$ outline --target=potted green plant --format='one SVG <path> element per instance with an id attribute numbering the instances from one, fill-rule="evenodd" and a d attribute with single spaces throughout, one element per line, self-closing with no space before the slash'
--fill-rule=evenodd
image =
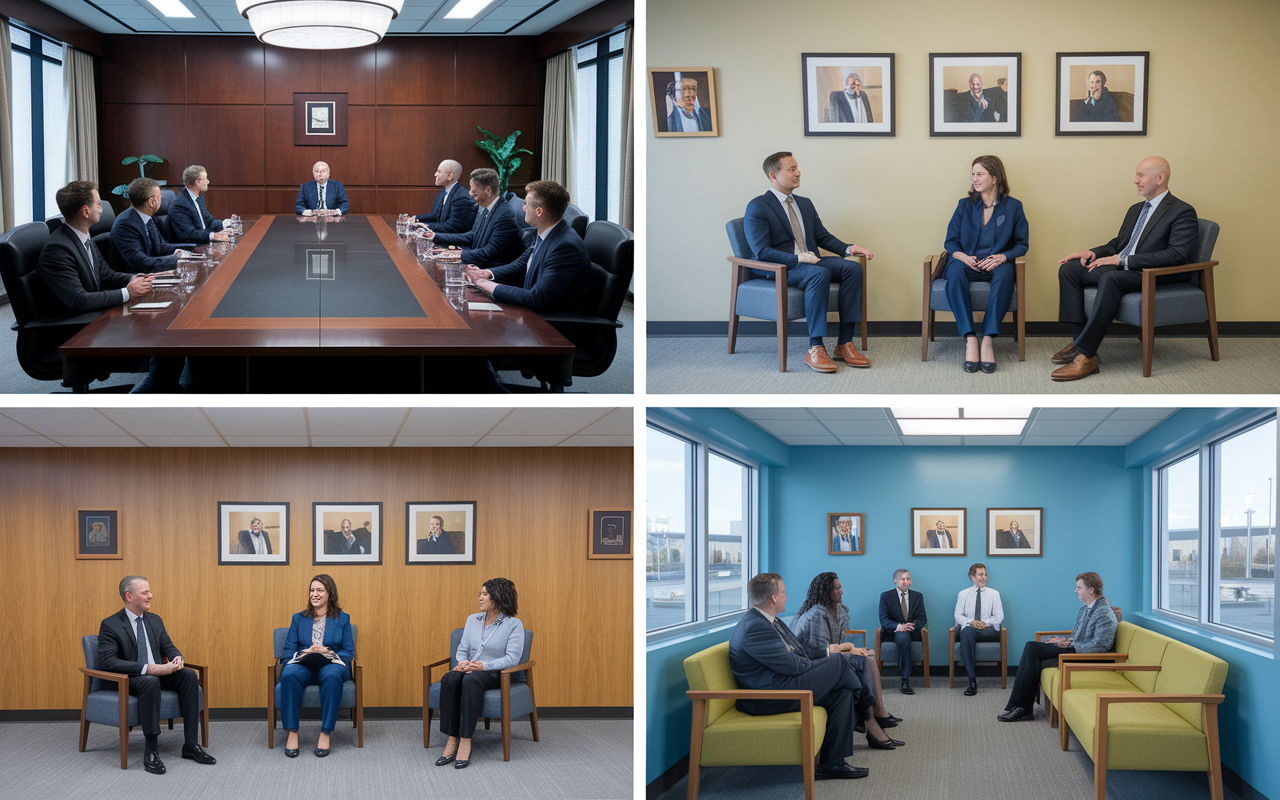
<path id="1" fill-rule="evenodd" d="M 474 142 L 479 148 L 489 155 L 499 176 L 501 192 L 505 197 L 508 193 L 509 179 L 522 162 L 519 154 L 534 155 L 530 150 L 516 147 L 516 140 L 521 135 L 521 131 L 516 131 L 505 137 L 501 137 L 494 134 L 477 125 L 478 130 L 485 136 L 484 140 Z"/>
<path id="2" fill-rule="evenodd" d="M 122 161 L 122 165 L 130 165 L 138 163 L 141 177 L 146 177 L 145 172 L 145 166 L 148 164 L 158 164 L 163 163 L 163 159 L 155 155 L 148 154 L 139 156 L 131 156 L 126 158 Z M 128 184 L 122 184 L 112 189 L 112 194 L 126 197 Z M 164 185 L 168 182 L 159 179 L 158 184 Z"/>

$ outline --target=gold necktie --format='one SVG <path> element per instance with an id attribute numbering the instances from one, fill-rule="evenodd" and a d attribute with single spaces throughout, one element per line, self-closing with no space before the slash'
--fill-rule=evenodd
<path id="1" fill-rule="evenodd" d="M 795 252 L 797 255 L 807 252 L 805 245 L 801 227 L 798 217 L 796 213 L 792 197 L 788 195 L 786 202 L 788 213 L 793 234 Z"/>

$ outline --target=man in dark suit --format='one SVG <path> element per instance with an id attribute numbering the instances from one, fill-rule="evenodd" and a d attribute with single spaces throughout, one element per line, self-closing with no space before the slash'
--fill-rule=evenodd
<path id="1" fill-rule="evenodd" d="M 928 548 L 941 548 L 948 549 L 958 547 L 955 538 L 947 528 L 944 520 L 938 520 L 934 529 L 927 531 Z"/>
<path id="2" fill-rule="evenodd" d="M 752 607 L 736 624 L 729 641 L 729 662 L 738 687 L 745 689 L 804 689 L 812 691 L 815 705 L 827 709 L 826 731 L 818 757 L 815 779 L 864 778 L 870 770 L 851 766 L 844 761 L 853 752 L 852 741 L 855 717 L 863 718 L 871 703 L 870 692 L 863 687 L 848 659 L 827 657 L 809 660 L 805 649 L 788 627 L 777 618 L 785 610 L 786 598 L 785 584 L 776 573 L 761 573 L 748 582 L 748 594 Z M 736 700 L 737 709 L 749 715 L 767 715 L 800 711 L 800 702 L 793 700 Z"/>
<path id="3" fill-rule="evenodd" d="M 979 73 L 972 73 L 969 82 L 970 91 L 964 95 L 963 115 L 959 122 L 996 122 L 1004 120 L 1005 114 L 1001 114 L 995 103 L 983 93 L 983 79 Z"/>
<path id="4" fill-rule="evenodd" d="M 923 595 L 919 592 L 910 590 L 911 576 L 907 569 L 897 569 L 894 574 L 895 589 L 881 593 L 879 605 L 879 619 L 881 627 L 882 640 L 894 642 L 898 652 L 901 678 L 901 693 L 914 694 L 909 680 L 913 664 L 911 656 L 911 643 L 922 639 L 921 631 L 927 623 Z M 923 668 L 929 669 L 926 663 Z"/>
<path id="5" fill-rule="evenodd" d="M 65 317 L 91 310 L 119 305 L 132 299 L 152 294 L 152 276 L 148 274 L 130 274 L 117 272 L 111 268 L 90 240 L 89 228 L 98 222 L 101 214 L 101 200 L 95 185 L 87 181 L 74 181 L 56 192 L 56 201 L 65 223 L 51 234 L 41 253 L 36 270 L 65 309 Z"/>
<path id="6" fill-rule="evenodd" d="M 436 233 L 462 233 L 471 229 L 477 212 L 476 203 L 459 183 L 462 172 L 462 165 L 455 160 L 447 159 L 440 163 L 435 173 L 435 185 L 441 187 L 436 197 L 432 211 L 416 217 L 417 221 L 425 223 Z"/>
<path id="7" fill-rule="evenodd" d="M 251 522 L 249 530 L 240 530 L 238 534 L 239 550 L 240 554 L 272 554 L 272 547 L 268 536 L 264 533 L 262 519 L 254 518 Z"/>
<path id="8" fill-rule="evenodd" d="M 472 228 L 464 233 L 438 233 L 435 238 L 436 245 L 460 246 L 462 250 L 462 262 L 484 269 L 511 263 L 520 256 L 524 248 L 516 222 L 509 205 L 500 197 L 500 180 L 496 171 L 489 168 L 480 168 L 472 171 L 470 178 L 470 194 L 479 209 Z"/>
<path id="9" fill-rule="evenodd" d="M 1032 546 L 1027 536 L 1021 532 L 1019 522 L 1015 519 L 1010 521 L 1009 526 L 1009 530 L 997 530 L 996 545 L 998 549 L 1027 548 L 1031 548 Z"/>
<path id="10" fill-rule="evenodd" d="M 295 204 L 295 214 L 304 215 L 308 212 L 315 215 L 344 215 L 348 213 L 350 206 L 344 187 L 340 182 L 330 179 L 330 167 L 326 162 L 318 161 L 313 166 L 313 182 L 302 182 Z"/>
<path id="11" fill-rule="evenodd" d="M 428 536 L 417 541 L 417 554 L 455 554 L 455 549 L 451 538 L 447 532 L 443 530 L 443 517 L 433 514 L 430 519 L 430 530 Z"/>
<path id="12" fill-rule="evenodd" d="M 1170 165 L 1162 157 L 1148 157 L 1138 165 L 1134 184 L 1145 201 L 1130 206 L 1117 236 L 1107 243 L 1085 251 L 1073 252 L 1059 261 L 1060 304 L 1059 321 L 1073 323 L 1073 342 L 1050 357 L 1053 363 L 1064 365 L 1050 375 L 1055 382 L 1076 380 L 1098 372 L 1097 350 L 1126 293 L 1141 291 L 1143 269 L 1185 265 L 1195 251 L 1198 235 L 1198 222 L 1195 208 L 1169 193 Z M 1086 314 L 1084 306 L 1085 286 L 1097 286 L 1097 292 L 1091 312 Z M 1190 274 L 1157 277 L 1156 284 L 1190 280 Z"/>
<path id="13" fill-rule="evenodd" d="M 860 264 L 840 257 L 818 257 L 818 247 L 843 255 L 865 255 L 869 260 L 875 256 L 863 247 L 846 244 L 825 230 L 810 199 L 792 194 L 800 185 L 800 170 L 791 152 L 772 153 L 762 165 L 772 187 L 768 192 L 751 200 L 744 215 L 745 234 L 756 260 L 783 264 L 788 267 L 787 285 L 802 288 L 810 343 L 804 362 L 815 371 L 833 373 L 838 369 L 824 347 L 823 337 L 827 335 L 827 308 L 830 282 L 839 282 L 839 334 L 835 355 L 852 367 L 870 367 L 870 361 L 857 350 L 853 343 L 854 330 L 861 317 L 862 295 L 862 273 Z M 773 280 L 773 274 L 752 270 L 756 276 Z"/>
<path id="14" fill-rule="evenodd" d="M 184 726 L 184 743 L 181 754 L 184 759 L 191 759 L 201 764 L 215 764 L 216 759 L 204 751 L 198 742 L 199 715 L 201 709 L 198 677 L 195 672 L 184 669 L 183 657 L 171 641 L 160 617 L 149 612 L 153 596 L 146 578 L 141 576 L 127 576 L 118 585 L 125 608 L 102 621 L 98 637 L 98 669 L 108 672 L 128 674 L 129 693 L 137 697 L 138 720 L 145 737 L 144 767 L 147 772 L 164 775 L 166 768 L 158 753 L 158 739 L 160 732 L 160 691 L 166 689 L 177 693 Z"/>
<path id="15" fill-rule="evenodd" d="M 177 264 L 180 247 L 165 240 L 157 227 L 153 218 L 161 207 L 161 191 L 158 183 L 151 178 L 140 177 L 135 179 L 128 185 L 128 196 L 132 206 L 118 216 L 112 226 L 110 237 L 112 245 L 120 256 L 124 271 L 135 273 L 145 272 L 153 273 L 171 269 Z"/>
<path id="16" fill-rule="evenodd" d="M 673 103 L 673 109 L 667 120 L 667 131 L 692 133 L 713 131 L 711 116 L 698 100 L 698 84 L 695 79 L 682 76 L 678 87 L 673 83 L 668 88 L 668 95 Z"/>
<path id="17" fill-rule="evenodd" d="M 842 91 L 834 91 L 829 94 L 829 106 L 831 110 L 831 122 L 858 123 L 870 123 L 874 121 L 868 97 L 862 90 L 862 83 L 858 73 L 851 73 L 846 79 L 846 89 Z"/>
<path id="18" fill-rule="evenodd" d="M 1117 106 L 1109 90 L 1105 88 L 1106 80 L 1105 73 L 1100 70 L 1093 70 L 1087 77 L 1087 94 L 1084 100 L 1072 106 L 1071 122 L 1120 122 Z"/>
<path id="19" fill-rule="evenodd" d="M 183 180 L 186 188 L 177 194 L 170 207 L 169 214 L 170 233 L 179 241 L 201 244 L 216 241 L 227 241 L 228 235 L 222 231 L 227 221 L 214 218 L 207 209 L 204 198 L 209 186 L 207 171 L 203 166 L 191 165 L 183 171 Z"/>
<path id="20" fill-rule="evenodd" d="M 342 519 L 339 532 L 328 537 L 326 542 L 325 553 L 336 555 L 371 555 L 371 540 L 357 535 L 352 531 L 352 524 L 349 519 Z"/>

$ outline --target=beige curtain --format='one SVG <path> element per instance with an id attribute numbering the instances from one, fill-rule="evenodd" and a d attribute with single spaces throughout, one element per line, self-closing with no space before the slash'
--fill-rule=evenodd
<path id="1" fill-rule="evenodd" d="M 625 34 L 623 56 L 623 90 L 621 123 L 623 140 L 621 149 L 622 155 L 620 193 L 621 197 L 620 224 L 629 231 L 634 231 L 634 155 L 633 62 L 633 41 L 634 27 L 629 27 Z"/>
<path id="2" fill-rule="evenodd" d="M 575 51 L 571 49 L 549 58 L 547 62 L 542 147 L 542 179 L 557 181 L 572 193 L 575 187 L 574 180 L 575 153 L 574 140 L 576 129 L 576 64 Z"/>
<path id="3" fill-rule="evenodd" d="M 63 51 L 63 70 L 67 104 L 67 181 L 78 180 L 98 182 L 98 145 L 93 64 L 93 56 L 64 44 Z"/>
<path id="4" fill-rule="evenodd" d="M 12 183 L 13 169 L 11 130 L 12 89 L 10 72 L 11 58 L 11 42 L 7 20 L 0 18 L 0 232 L 6 231 L 14 226 L 14 200 Z M 0 295 L 4 290 L 0 288 Z"/>

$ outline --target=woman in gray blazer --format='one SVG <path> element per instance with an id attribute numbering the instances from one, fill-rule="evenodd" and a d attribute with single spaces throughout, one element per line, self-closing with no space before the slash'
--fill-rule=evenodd
<path id="1" fill-rule="evenodd" d="M 874 749 L 893 749 L 905 743 L 888 736 L 882 729 L 896 726 L 903 720 L 889 713 L 884 704 L 880 677 L 873 664 L 868 670 L 868 660 L 875 652 L 842 641 L 850 620 L 849 609 L 842 603 L 843 589 L 835 572 L 824 572 L 813 578 L 808 593 L 793 623 L 793 631 L 811 660 L 839 655 L 849 660 L 859 679 L 873 694 L 872 716 L 864 722 L 868 745 Z"/>
<path id="2" fill-rule="evenodd" d="M 517 592 L 513 582 L 504 578 L 494 578 L 483 583 L 478 600 L 479 613 L 468 617 L 455 656 L 458 665 L 443 676 L 440 686 L 440 729 L 448 738 L 443 754 L 435 761 L 436 767 L 454 763 L 455 770 L 469 766 L 471 752 L 471 741 L 482 707 L 485 690 L 498 688 L 500 671 L 518 664 L 523 653 L 525 635 L 522 622 L 517 618 Z"/>

